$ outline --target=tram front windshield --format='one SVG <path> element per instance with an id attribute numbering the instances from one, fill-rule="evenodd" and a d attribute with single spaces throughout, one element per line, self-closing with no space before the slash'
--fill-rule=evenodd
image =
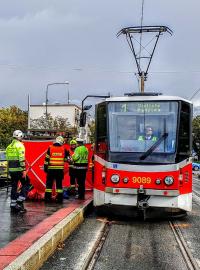
<path id="1" fill-rule="evenodd" d="M 137 156 L 144 160 L 151 160 L 150 156 L 155 155 L 155 153 L 165 154 L 170 154 L 175 153 L 176 145 L 177 116 L 178 114 L 178 102 L 174 101 L 168 101 L 164 102 L 160 101 L 152 102 L 143 102 L 117 102 L 109 103 L 108 107 L 109 115 L 109 133 L 110 151 L 120 153 L 138 153 Z"/>

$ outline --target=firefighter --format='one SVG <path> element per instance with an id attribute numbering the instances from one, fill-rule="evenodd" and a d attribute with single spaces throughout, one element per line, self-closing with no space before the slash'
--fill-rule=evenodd
<path id="1" fill-rule="evenodd" d="M 56 139 L 55 143 L 48 148 L 45 158 L 44 166 L 44 170 L 47 174 L 46 186 L 45 193 L 45 201 L 47 202 L 51 201 L 52 190 L 54 179 L 56 182 L 56 191 L 57 195 L 56 199 L 58 203 L 62 203 L 63 201 L 63 190 L 62 183 L 64 176 L 64 162 L 69 160 L 70 158 L 69 151 L 66 150 L 63 144 L 64 144 L 64 139 L 62 136 L 58 136 Z"/>
<path id="2" fill-rule="evenodd" d="M 29 184 L 26 176 L 25 159 L 25 148 L 22 142 L 22 140 L 24 136 L 23 132 L 19 130 L 15 130 L 13 133 L 13 139 L 11 143 L 6 149 L 6 158 L 8 162 L 8 171 L 10 175 L 11 179 L 11 201 L 10 205 L 11 211 L 16 212 L 26 212 L 26 209 L 24 208 L 24 204 L 23 204 L 26 198 L 27 189 L 27 185 Z M 19 194 L 17 191 L 19 180 L 21 184 L 21 188 Z"/>
<path id="3" fill-rule="evenodd" d="M 70 193 L 71 195 L 75 195 L 76 189 L 76 178 L 74 168 L 74 166 L 73 162 L 70 162 L 69 167 L 70 184 Z M 75 139 L 72 139 L 70 142 L 70 146 L 69 151 L 71 158 L 77 146 L 77 143 Z"/>
<path id="4" fill-rule="evenodd" d="M 76 140 L 78 145 L 75 150 L 73 156 L 72 154 L 72 159 L 74 163 L 74 167 L 76 179 L 77 179 L 78 187 L 78 199 L 85 199 L 85 182 L 88 165 L 88 149 L 84 146 L 83 141 L 84 143 L 83 139 L 77 138 Z"/>

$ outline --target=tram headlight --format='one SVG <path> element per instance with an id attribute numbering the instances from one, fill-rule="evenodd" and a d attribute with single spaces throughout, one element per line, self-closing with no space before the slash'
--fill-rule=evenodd
<path id="1" fill-rule="evenodd" d="M 173 184 L 174 182 L 174 180 L 172 176 L 167 176 L 166 178 L 165 176 L 164 183 L 169 186 Z"/>
<path id="2" fill-rule="evenodd" d="M 120 179 L 119 175 L 115 174 L 114 173 L 111 177 L 111 182 L 113 183 L 117 183 L 121 180 Z"/>

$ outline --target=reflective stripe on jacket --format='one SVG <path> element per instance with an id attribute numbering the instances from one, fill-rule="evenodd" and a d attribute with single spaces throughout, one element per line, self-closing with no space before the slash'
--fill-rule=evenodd
<path id="1" fill-rule="evenodd" d="M 52 145 L 51 147 L 50 145 L 50 149 L 49 162 L 48 169 L 64 169 L 64 162 L 65 154 L 65 150 L 63 146 L 58 146 Z"/>
<path id="2" fill-rule="evenodd" d="M 25 148 L 22 142 L 18 141 L 19 140 L 14 139 L 10 145 L 6 148 L 6 158 L 8 162 L 8 168 L 9 172 L 12 172 L 25 171 Z"/>
<path id="3" fill-rule="evenodd" d="M 66 150 L 64 146 L 57 143 L 54 143 L 53 145 L 48 148 L 45 158 L 44 165 L 44 170 L 46 171 L 50 169 L 50 170 L 54 169 L 63 170 L 64 168 L 64 162 L 68 160 L 67 159 L 69 156 L 69 151 Z"/>
<path id="4" fill-rule="evenodd" d="M 146 136 L 139 136 L 138 141 L 143 141 L 149 140 L 144 137 Z M 157 137 L 155 136 L 153 136 L 152 138 L 148 139 L 155 142 L 156 140 L 157 142 Z"/>

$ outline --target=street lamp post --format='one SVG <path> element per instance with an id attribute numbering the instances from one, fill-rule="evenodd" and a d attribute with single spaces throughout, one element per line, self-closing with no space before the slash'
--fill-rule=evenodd
<path id="1" fill-rule="evenodd" d="M 48 92 L 49 86 L 56 85 L 69 85 L 69 82 L 67 81 L 63 82 L 56 82 L 47 84 L 46 89 L 46 100 L 45 104 L 46 106 L 46 110 L 45 115 L 46 113 L 46 121 L 47 123 L 48 111 L 47 113 L 48 101 Z M 68 105 L 69 103 L 69 91 L 68 89 L 67 100 Z"/>

